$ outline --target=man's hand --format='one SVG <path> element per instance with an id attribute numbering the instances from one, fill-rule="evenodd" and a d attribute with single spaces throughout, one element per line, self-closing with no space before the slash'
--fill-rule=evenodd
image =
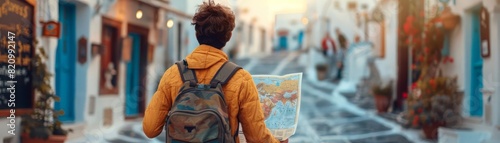
<path id="1" fill-rule="evenodd" d="M 280 141 L 280 143 L 288 143 L 288 139 L 287 139 L 283 141 Z"/>

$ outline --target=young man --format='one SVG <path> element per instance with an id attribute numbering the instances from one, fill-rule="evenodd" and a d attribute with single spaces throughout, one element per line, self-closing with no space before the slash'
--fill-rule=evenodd
<path id="1" fill-rule="evenodd" d="M 339 44 L 342 49 L 347 49 L 348 42 L 347 41 L 347 40 L 343 34 L 340 30 L 341 29 L 336 28 L 335 32 L 336 32 Z"/>
<path id="2" fill-rule="evenodd" d="M 222 65 L 228 60 L 228 56 L 221 50 L 226 44 L 230 40 L 232 32 L 235 26 L 235 17 L 230 8 L 215 3 L 212 1 L 202 3 L 193 18 L 193 24 L 195 27 L 197 39 L 200 45 L 191 54 L 186 57 L 187 68 L 195 71 L 195 77 L 200 84 L 209 84 L 213 77 Z M 260 103 L 257 90 L 250 73 L 244 70 L 238 70 L 226 84 L 222 88 L 224 99 L 228 107 L 228 114 L 231 134 L 237 134 L 238 123 L 241 123 L 246 140 L 250 143 L 276 143 L 281 142 L 274 138 L 264 123 L 264 115 Z M 165 122 L 167 115 L 171 109 L 180 89 L 184 85 L 177 65 L 174 65 L 165 72 L 159 84 L 158 89 L 152 98 L 145 112 L 143 123 L 143 130 L 146 135 L 151 138 L 158 136 L 164 128 Z M 239 142 L 238 136 L 235 141 Z"/>

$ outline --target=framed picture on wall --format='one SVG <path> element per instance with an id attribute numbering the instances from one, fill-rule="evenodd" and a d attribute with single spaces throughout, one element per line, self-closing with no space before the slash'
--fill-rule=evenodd
<path id="1" fill-rule="evenodd" d="M 59 38 L 60 36 L 61 28 L 61 24 L 58 22 L 53 21 L 49 21 L 47 22 L 41 22 L 42 26 L 42 36 L 54 37 Z"/>
<path id="2" fill-rule="evenodd" d="M 88 41 L 86 37 L 81 37 L 78 41 L 78 62 L 81 64 L 85 64 L 87 60 L 87 41 Z"/>

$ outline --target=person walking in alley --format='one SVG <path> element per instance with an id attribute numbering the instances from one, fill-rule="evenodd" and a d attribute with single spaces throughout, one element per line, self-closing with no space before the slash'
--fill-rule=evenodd
<path id="1" fill-rule="evenodd" d="M 228 57 L 222 50 L 230 39 L 235 25 L 235 16 L 229 7 L 215 3 L 213 0 L 209 0 L 200 5 L 192 20 L 196 33 L 196 37 L 200 45 L 182 61 L 177 63 L 166 70 L 145 112 L 143 123 L 143 130 L 147 137 L 152 138 L 158 136 L 162 131 L 164 127 L 167 131 L 167 140 L 182 140 L 182 142 L 204 142 L 208 140 L 225 138 L 224 142 L 239 142 L 238 129 L 240 122 L 244 133 L 246 141 L 250 143 L 278 143 L 264 123 L 264 116 L 258 96 L 258 91 L 249 72 L 245 70 L 237 68 L 235 64 L 228 62 Z M 179 112 L 185 110 L 193 110 L 193 108 L 203 108 L 199 114 L 192 112 Z M 280 142 L 287 143 L 288 139 Z M 210 107 L 219 107 L 214 110 Z"/>
<path id="2" fill-rule="evenodd" d="M 322 51 L 324 55 L 324 56 L 328 57 L 331 56 L 336 53 L 336 46 L 334 41 L 331 37 L 329 33 L 330 32 L 326 32 L 324 37 L 322 41 Z"/>
<path id="3" fill-rule="evenodd" d="M 342 78 L 342 74 L 344 67 L 345 54 L 346 54 L 348 48 L 347 47 L 347 43 L 348 43 L 345 37 L 341 31 L 339 30 L 341 29 L 336 28 L 336 32 L 340 48 L 339 49 L 336 55 L 337 59 L 337 70 L 338 68 L 337 74 L 335 79 L 338 81 L 340 81 Z"/>
<path id="4" fill-rule="evenodd" d="M 336 28 L 335 32 L 336 32 L 338 41 L 341 48 L 343 49 L 347 49 L 347 45 L 348 43 L 344 35 L 340 30 L 339 28 Z"/>

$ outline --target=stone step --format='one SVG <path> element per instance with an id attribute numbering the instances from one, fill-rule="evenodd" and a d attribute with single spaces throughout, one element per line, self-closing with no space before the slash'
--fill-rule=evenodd
<path id="1" fill-rule="evenodd" d="M 64 124 L 63 123 L 62 128 L 67 130 L 70 129 L 73 131 L 71 132 L 70 133 L 69 131 L 67 140 L 71 140 L 79 138 L 84 137 L 85 134 L 84 133 L 86 127 L 86 123 L 71 123 L 69 124 Z"/>

